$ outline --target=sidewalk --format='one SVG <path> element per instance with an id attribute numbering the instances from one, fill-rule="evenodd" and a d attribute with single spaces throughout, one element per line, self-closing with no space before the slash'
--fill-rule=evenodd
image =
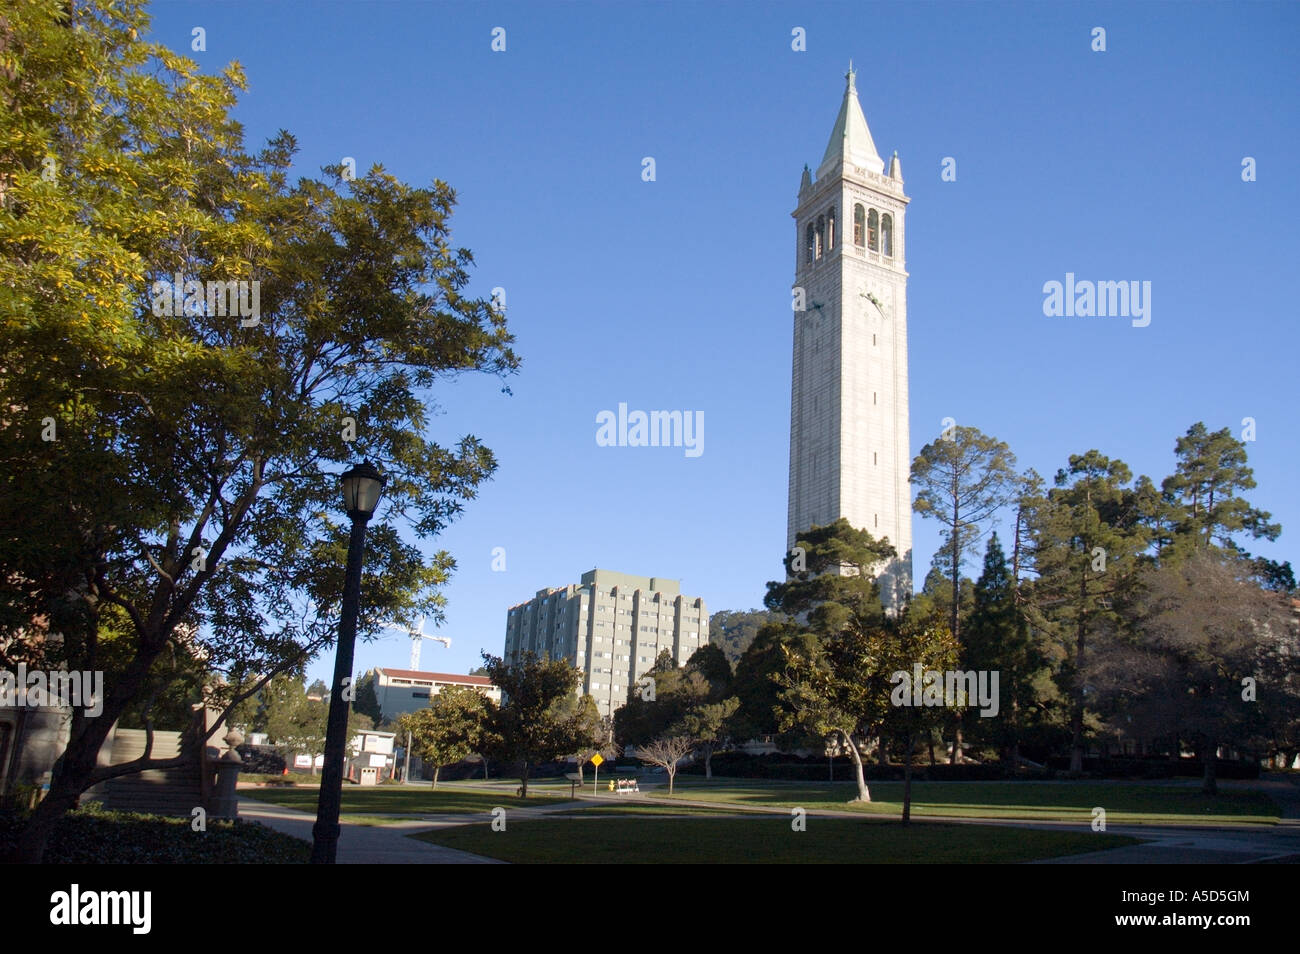
<path id="1" fill-rule="evenodd" d="M 337 857 L 338 864 L 503 864 L 497 860 L 436 845 L 408 837 L 411 832 L 439 827 L 438 823 L 419 819 L 388 826 L 342 824 Z M 315 815 L 308 813 L 241 796 L 239 800 L 239 814 L 242 819 L 259 822 L 278 831 L 311 843 Z M 461 824 L 468 819 L 464 816 L 457 816 Z"/>

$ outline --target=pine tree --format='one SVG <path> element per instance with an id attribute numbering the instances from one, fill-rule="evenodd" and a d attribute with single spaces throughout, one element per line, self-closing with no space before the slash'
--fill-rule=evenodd
<path id="1" fill-rule="evenodd" d="M 1084 746 L 1090 638 L 1102 630 L 1115 631 L 1121 624 L 1114 605 L 1131 586 L 1137 573 L 1147 561 L 1142 556 L 1151 539 L 1135 491 L 1128 486 L 1132 473 L 1124 463 L 1091 450 L 1083 455 L 1071 455 L 1069 468 L 1059 471 L 1031 530 L 1038 577 L 1028 592 L 1029 623 L 1054 637 L 1065 657 L 1056 675 L 1061 689 L 1070 701 L 1071 771 L 1081 771 Z"/>
<path id="2" fill-rule="evenodd" d="M 1201 421 L 1190 427 L 1185 435 L 1176 441 L 1177 466 L 1175 473 L 1162 483 L 1164 499 L 1173 512 L 1173 543 L 1180 553 L 1214 548 L 1240 552 L 1237 537 L 1244 534 L 1256 539 L 1275 540 L 1281 531 L 1280 526 L 1270 522 L 1271 514 L 1252 507 L 1239 493 L 1256 487 L 1252 468 L 1248 467 L 1245 443 L 1233 437 L 1228 427 L 1211 433 Z"/>
<path id="3" fill-rule="evenodd" d="M 1035 683 L 1045 664 L 1044 656 L 1032 637 L 1028 622 L 1017 601 L 1016 584 L 997 535 L 992 533 L 986 549 L 983 571 L 974 585 L 974 605 L 968 621 L 962 655 L 962 667 L 979 671 L 997 671 L 999 675 L 1000 702 L 998 715 L 991 720 L 982 718 L 968 719 L 967 725 L 999 746 L 1003 757 L 1013 772 L 1017 768 L 1022 725 L 1026 713 L 1035 701 Z"/>
<path id="4" fill-rule="evenodd" d="M 1012 497 L 1015 491 L 1015 457 L 1007 445 L 972 427 L 955 427 L 938 440 L 924 446 L 911 465 L 911 482 L 918 492 L 913 506 L 916 513 L 939 520 L 943 545 L 934 558 L 935 566 L 943 566 L 952 588 L 950 604 L 949 629 L 954 640 L 961 644 L 961 610 L 963 599 L 961 567 L 978 544 L 983 524 Z M 951 761 L 956 764 L 961 758 L 961 730 L 959 721 L 955 726 Z"/>

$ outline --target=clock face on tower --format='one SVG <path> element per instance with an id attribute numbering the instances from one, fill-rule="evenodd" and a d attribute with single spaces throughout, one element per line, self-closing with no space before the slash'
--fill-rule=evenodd
<path id="1" fill-rule="evenodd" d="M 865 318 L 869 321 L 889 320 L 893 317 L 890 299 L 881 283 L 874 281 L 868 280 L 859 285 L 859 299 L 862 304 L 862 312 Z"/>

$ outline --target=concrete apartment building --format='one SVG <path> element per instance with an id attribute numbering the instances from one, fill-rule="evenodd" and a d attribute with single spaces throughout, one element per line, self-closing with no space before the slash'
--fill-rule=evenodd
<path id="1" fill-rule="evenodd" d="M 541 590 L 529 601 L 508 609 L 505 649 L 506 660 L 525 650 L 554 659 L 565 659 L 584 674 L 581 691 L 593 695 L 601 715 L 610 715 L 626 701 L 629 687 L 652 666 L 660 651 L 668 650 L 679 666 L 708 641 L 708 614 L 704 599 L 681 595 L 679 580 L 631 575 L 595 568 L 581 576 L 581 583 Z"/>

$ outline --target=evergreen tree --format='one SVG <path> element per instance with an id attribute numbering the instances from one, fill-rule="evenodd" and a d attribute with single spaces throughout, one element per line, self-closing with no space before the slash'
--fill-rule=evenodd
<path id="1" fill-rule="evenodd" d="M 1060 470 L 1032 526 L 1036 580 L 1030 589 L 1027 606 L 1030 623 L 1055 639 L 1064 657 L 1056 675 L 1062 692 L 1069 698 L 1072 771 L 1081 771 L 1084 748 L 1090 638 L 1102 632 L 1114 632 L 1121 624 L 1114 605 L 1131 587 L 1138 571 L 1148 562 L 1141 557 L 1151 538 L 1135 491 L 1128 485 L 1132 474 L 1125 464 L 1092 450 L 1082 455 L 1071 455 L 1069 468 Z"/>
<path id="2" fill-rule="evenodd" d="M 1032 638 L 1027 619 L 1017 604 L 1015 583 L 997 534 L 992 533 L 986 549 L 983 571 L 973 587 L 973 607 L 968 620 L 965 643 L 962 649 L 962 667 L 969 670 L 998 671 L 1000 701 L 998 715 L 992 719 L 967 717 L 966 726 L 996 744 L 1013 772 L 1018 765 L 1022 723 L 1035 701 L 1037 680 L 1045 665 L 1043 654 Z"/>
<path id="3" fill-rule="evenodd" d="M 1007 445 L 972 427 L 954 427 L 937 440 L 924 446 L 912 463 L 911 482 L 918 491 L 913 505 L 915 512 L 940 522 L 942 546 L 934 558 L 934 566 L 943 568 L 951 587 L 948 628 L 954 640 L 961 644 L 963 590 L 961 570 L 966 558 L 974 553 L 985 522 L 1012 498 L 1016 490 L 1015 457 Z M 961 728 L 959 720 L 955 725 L 951 761 L 955 763 L 961 760 Z"/>
<path id="4" fill-rule="evenodd" d="M 764 603 L 768 610 L 806 621 L 810 629 L 819 635 L 841 632 L 854 617 L 864 619 L 884 614 L 875 574 L 880 567 L 896 556 L 896 550 L 886 541 L 876 539 L 867 531 L 852 527 L 844 517 L 831 524 L 813 527 L 799 535 L 794 548 L 785 555 L 786 580 L 768 582 Z"/>
<path id="5" fill-rule="evenodd" d="M 1248 467 L 1245 443 L 1233 437 L 1228 427 L 1211 433 L 1201 421 L 1191 426 L 1176 443 L 1177 464 L 1175 473 L 1163 482 L 1162 489 L 1166 501 L 1174 513 L 1173 543 L 1182 554 L 1190 550 L 1217 548 L 1229 551 L 1241 551 L 1236 537 L 1244 534 L 1256 539 L 1276 540 L 1281 526 L 1270 522 L 1271 515 L 1250 505 L 1239 493 L 1256 487 L 1252 468 Z"/>

